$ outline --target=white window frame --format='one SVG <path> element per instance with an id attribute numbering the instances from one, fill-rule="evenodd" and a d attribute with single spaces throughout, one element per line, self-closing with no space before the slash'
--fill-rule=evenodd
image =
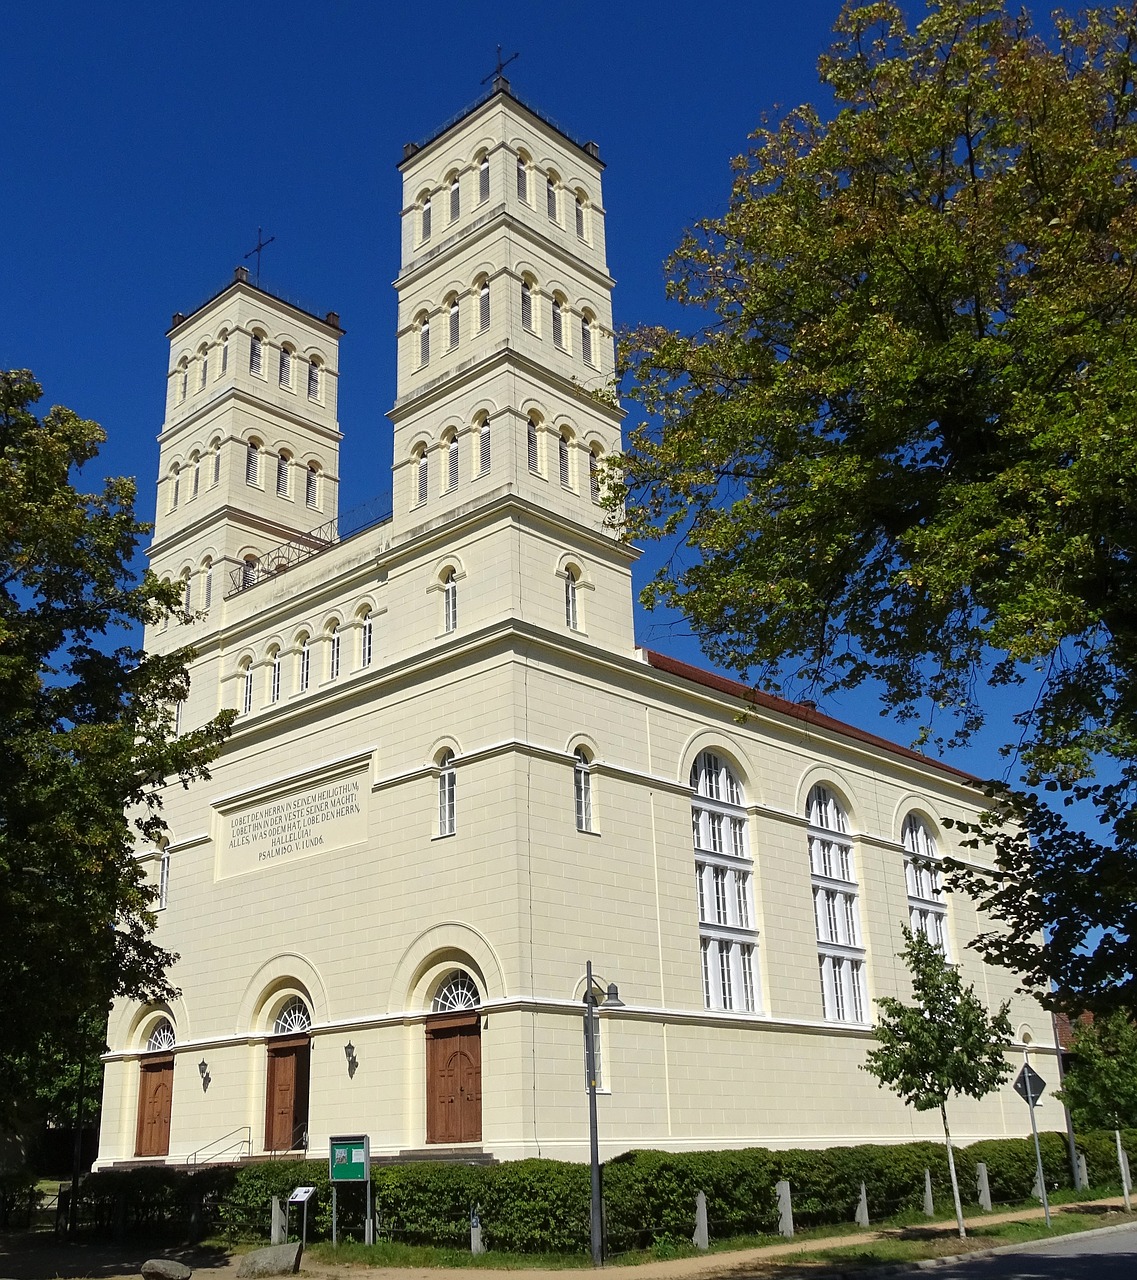
<path id="1" fill-rule="evenodd" d="M 456 772 L 454 766 L 454 754 L 447 750 L 439 760 L 438 787 L 439 810 L 438 833 L 439 837 L 455 835 L 456 831 Z"/>
<path id="2" fill-rule="evenodd" d="M 579 629 L 578 579 L 573 569 L 570 567 L 565 569 L 565 614 L 566 626 L 571 630 L 575 631 Z"/>
<path id="3" fill-rule="evenodd" d="M 574 795 L 576 826 L 578 831 L 590 833 L 594 831 L 593 824 L 591 781 L 591 762 L 583 748 L 578 748 L 574 754 Z"/>
<path id="4" fill-rule="evenodd" d="M 947 922 L 947 905 L 942 883 L 942 862 L 934 836 L 927 822 L 916 813 L 906 815 L 902 829 L 902 841 L 905 851 L 904 865 L 909 907 L 909 927 L 915 933 L 921 933 L 947 957 L 948 953 Z"/>
<path id="5" fill-rule="evenodd" d="M 373 657 L 373 614 L 369 611 L 362 615 L 360 633 L 360 668 L 365 669 L 371 665 Z"/>
<path id="6" fill-rule="evenodd" d="M 168 905 L 171 858 L 169 850 L 162 850 L 159 862 L 159 873 L 158 894 L 156 910 L 165 910 Z"/>
<path id="7" fill-rule="evenodd" d="M 443 580 L 444 633 L 451 633 L 457 629 L 457 575 L 452 568 L 446 574 Z"/>
<path id="8" fill-rule="evenodd" d="M 255 376 L 263 376 L 263 339 L 259 334 L 251 333 L 249 372 Z"/>
<path id="9" fill-rule="evenodd" d="M 692 832 L 695 864 L 696 904 L 700 941 L 700 956 L 705 1008 L 740 1013 L 759 1012 L 759 989 L 756 966 L 758 935 L 753 897 L 753 864 L 748 845 L 748 817 L 741 785 L 725 758 L 713 750 L 704 750 L 697 755 L 691 770 L 692 808 Z"/>
<path id="10" fill-rule="evenodd" d="M 276 649 L 271 656 L 270 675 L 270 704 L 275 704 L 280 700 L 282 659 L 280 650 Z"/>
<path id="11" fill-rule="evenodd" d="M 310 638 L 306 636 L 301 640 L 299 655 L 299 673 L 298 690 L 302 693 L 307 691 L 310 683 L 311 663 L 311 653 Z"/>
<path id="12" fill-rule="evenodd" d="M 479 204 L 489 199 L 490 191 L 490 168 L 488 155 L 483 155 L 479 164 Z"/>
<path id="13" fill-rule="evenodd" d="M 319 468 L 310 463 L 306 469 L 305 486 L 305 498 L 307 507 L 314 510 L 319 508 Z"/>
<path id="14" fill-rule="evenodd" d="M 447 442 L 447 479 L 446 492 L 457 490 L 459 475 L 459 447 L 457 433 L 453 433 Z"/>
<path id="15" fill-rule="evenodd" d="M 810 863 L 823 1015 L 827 1021 L 864 1024 L 869 1013 L 865 981 L 865 953 L 859 908 L 859 885 L 856 879 L 853 846 L 845 810 L 833 791 L 820 783 L 811 788 L 807 801 L 807 846 Z"/>
<path id="16" fill-rule="evenodd" d="M 485 474 L 490 471 L 492 455 L 491 450 L 492 443 L 490 422 L 488 415 L 481 420 L 479 427 L 479 474 Z"/>
<path id="17" fill-rule="evenodd" d="M 339 679 L 341 663 L 341 640 L 340 629 L 338 623 L 329 630 L 329 659 L 328 678 L 330 682 Z"/>

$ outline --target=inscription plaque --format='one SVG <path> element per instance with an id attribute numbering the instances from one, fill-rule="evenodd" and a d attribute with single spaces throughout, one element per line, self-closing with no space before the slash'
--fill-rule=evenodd
<path id="1" fill-rule="evenodd" d="M 342 849 L 366 840 L 365 796 L 368 790 L 364 772 L 342 775 L 278 793 L 260 803 L 251 803 L 219 813 L 218 876 L 225 877 L 247 873 L 281 862 Z"/>

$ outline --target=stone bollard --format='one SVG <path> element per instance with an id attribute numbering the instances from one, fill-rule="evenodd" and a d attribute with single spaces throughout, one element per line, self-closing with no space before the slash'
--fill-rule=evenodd
<path id="1" fill-rule="evenodd" d="M 788 1238 L 792 1238 L 794 1234 L 791 1188 L 789 1182 L 783 1179 L 776 1182 L 779 1216 L 779 1233 Z"/>
<path id="2" fill-rule="evenodd" d="M 861 1185 L 860 1196 L 855 1217 L 856 1224 L 866 1230 L 870 1225 L 870 1221 L 867 1200 L 867 1191 L 865 1182 L 862 1180 Z"/>
<path id="3" fill-rule="evenodd" d="M 1084 1190 L 1088 1189 L 1090 1184 L 1089 1180 L 1087 1162 L 1084 1153 L 1078 1152 L 1076 1156 L 1076 1190 Z"/>
<path id="4" fill-rule="evenodd" d="M 692 1239 L 693 1245 L 701 1251 L 707 1251 L 709 1247 L 709 1235 L 707 1215 L 706 1196 L 701 1189 L 697 1194 L 696 1203 L 695 1229 Z"/>
<path id="5" fill-rule="evenodd" d="M 470 1216 L 470 1247 L 472 1255 L 480 1255 L 486 1251 L 482 1238 L 482 1229 L 480 1219 L 480 1206 L 471 1207 Z"/>
<path id="6" fill-rule="evenodd" d="M 286 1217 L 287 1212 L 280 1197 L 273 1196 L 271 1200 L 271 1212 L 270 1245 L 277 1245 L 284 1244 L 287 1238 Z"/>
<path id="7" fill-rule="evenodd" d="M 925 1177 L 924 1200 L 923 1211 L 926 1216 L 930 1218 L 935 1216 L 935 1211 L 930 1168 L 925 1168 Z"/>
<path id="8" fill-rule="evenodd" d="M 977 1196 L 979 1206 L 987 1212 L 991 1212 L 992 1208 L 987 1165 L 983 1162 L 978 1162 L 976 1166 Z"/>

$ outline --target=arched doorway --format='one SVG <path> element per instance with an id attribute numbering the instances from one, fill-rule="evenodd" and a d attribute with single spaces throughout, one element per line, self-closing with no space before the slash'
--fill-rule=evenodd
<path id="1" fill-rule="evenodd" d="M 481 1067 L 479 991 L 470 974 L 456 969 L 444 979 L 432 1003 L 432 1012 L 426 1024 L 427 1070 L 427 1142 L 448 1145 L 481 1141 Z"/>
<path id="2" fill-rule="evenodd" d="M 310 1037 L 311 1017 L 308 1007 L 302 999 L 294 997 L 281 1008 L 274 1021 L 272 1038 L 268 1042 L 268 1061 L 266 1102 L 265 1149 L 271 1151 L 307 1149 L 310 1069 Z"/>
<path id="3" fill-rule="evenodd" d="M 163 1018 L 154 1026 L 147 1040 L 145 1055 L 140 1061 L 139 1095 L 135 1155 L 139 1157 L 168 1155 L 170 1134 L 175 1035 L 173 1027 L 168 1019 Z"/>

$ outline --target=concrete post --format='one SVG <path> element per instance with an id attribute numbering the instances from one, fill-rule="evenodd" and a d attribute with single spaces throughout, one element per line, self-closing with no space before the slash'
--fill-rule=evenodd
<path id="1" fill-rule="evenodd" d="M 271 1201 L 271 1219 L 270 1244 L 275 1245 L 283 1244 L 287 1242 L 286 1226 L 286 1211 L 280 1197 L 274 1196 Z"/>
<path id="2" fill-rule="evenodd" d="M 926 1167 L 925 1172 L 925 1182 L 923 1211 L 925 1215 L 930 1218 L 935 1216 L 934 1202 L 930 1169 Z"/>
<path id="3" fill-rule="evenodd" d="M 865 1182 L 862 1180 L 861 1184 L 860 1195 L 855 1217 L 856 1224 L 865 1229 L 869 1227 L 870 1223 L 867 1199 L 867 1191 Z"/>
<path id="4" fill-rule="evenodd" d="M 707 1251 L 709 1247 L 709 1235 L 707 1215 L 706 1196 L 701 1189 L 697 1194 L 696 1203 L 695 1229 L 692 1239 L 693 1245 L 701 1251 Z"/>
<path id="5" fill-rule="evenodd" d="M 779 1180 L 776 1185 L 779 1214 L 779 1233 L 788 1238 L 792 1238 L 794 1234 L 794 1228 L 792 1210 L 792 1201 L 790 1183 L 786 1180 Z"/>
<path id="6" fill-rule="evenodd" d="M 471 1207 L 470 1216 L 470 1246 L 472 1255 L 479 1255 L 485 1253 L 485 1246 L 482 1239 L 482 1230 L 480 1220 L 480 1206 Z"/>
<path id="7" fill-rule="evenodd" d="M 987 1165 L 983 1162 L 978 1162 L 976 1167 L 977 1189 L 977 1196 L 980 1207 L 987 1212 L 992 1212 L 992 1206 Z"/>

